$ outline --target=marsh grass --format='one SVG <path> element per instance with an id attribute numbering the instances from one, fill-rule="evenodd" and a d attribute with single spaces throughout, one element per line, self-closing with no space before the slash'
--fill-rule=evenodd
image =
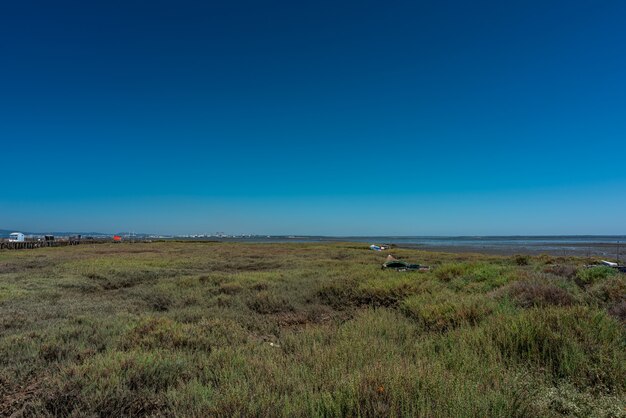
<path id="1" fill-rule="evenodd" d="M 571 292 L 567 290 L 566 286 L 556 281 L 545 278 L 541 279 L 537 279 L 531 280 L 522 280 L 513 282 L 506 286 L 502 287 L 500 293 L 503 293 L 512 299 L 516 305 L 526 308 L 533 307 L 543 307 L 552 305 L 557 306 L 568 306 L 575 303 L 575 299 Z"/>
<path id="2" fill-rule="evenodd" d="M 428 273 L 381 271 L 386 254 L 375 253 L 358 244 L 239 244 L 171 243 L 103 245 L 0 252 L 0 416 L 355 416 L 510 416 L 624 416 L 626 380 L 626 277 L 606 268 L 583 269 L 588 260 L 562 257 L 509 257 L 432 253 L 394 248 L 396 257 L 434 266 Z"/>

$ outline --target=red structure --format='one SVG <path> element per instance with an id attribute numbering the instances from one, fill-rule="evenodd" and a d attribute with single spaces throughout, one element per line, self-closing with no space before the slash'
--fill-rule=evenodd
<path id="1" fill-rule="evenodd" d="M 117 235 L 114 235 L 113 239 L 115 243 L 116 242 L 120 242 L 122 241 L 122 237 Z"/>

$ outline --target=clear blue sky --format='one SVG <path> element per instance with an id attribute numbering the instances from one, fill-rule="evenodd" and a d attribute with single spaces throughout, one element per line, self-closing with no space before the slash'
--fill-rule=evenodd
<path id="1" fill-rule="evenodd" d="M 319 1 L 249 2 L 175 1 L 37 2 L 25 0 L 4 3 L 0 10 L 0 152 L 3 168 L 0 178 L 0 228 L 181 233 L 221 231 L 239 233 L 358 235 L 377 234 L 626 234 L 626 1 Z"/>

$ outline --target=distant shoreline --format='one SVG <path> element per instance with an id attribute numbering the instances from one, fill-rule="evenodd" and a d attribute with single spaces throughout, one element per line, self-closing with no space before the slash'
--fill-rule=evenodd
<path id="1" fill-rule="evenodd" d="M 574 256 L 602 257 L 612 259 L 617 258 L 619 250 L 619 256 L 622 260 L 626 258 L 626 237 L 620 236 L 573 236 L 569 237 L 559 236 L 550 237 L 543 236 L 541 237 L 493 237 L 475 238 L 465 237 L 458 239 L 451 237 L 432 238 L 428 237 L 415 237 L 415 242 L 406 242 L 408 237 L 295 237 L 290 239 L 283 237 L 274 237 L 262 239 L 222 239 L 218 242 L 295 243 L 328 243 L 353 242 L 366 244 L 391 244 L 398 248 L 414 249 L 427 251 L 455 253 L 478 253 L 496 255 L 513 255 L 518 254 L 531 255 Z M 607 238 L 615 241 L 600 241 Z M 419 242 L 422 238 L 426 242 Z"/>
<path id="2" fill-rule="evenodd" d="M 611 259 L 617 258 L 619 245 L 620 260 L 626 259 L 626 236 L 576 236 L 508 237 L 485 237 L 481 238 L 463 237 L 345 237 L 285 237 L 273 236 L 271 237 L 232 238 L 202 239 L 171 239 L 175 241 L 181 241 L 238 243 L 264 243 L 268 244 L 287 243 L 361 243 L 366 247 L 372 244 L 391 244 L 397 248 L 413 249 L 437 252 L 460 253 L 478 253 L 496 255 L 509 255 L 522 254 L 529 255 L 578 256 L 601 257 Z M 169 238 L 162 241 L 170 241 Z"/>
<path id="3" fill-rule="evenodd" d="M 122 241 L 144 240 L 188 242 L 225 243 L 316 243 L 320 244 L 349 242 L 362 244 L 365 249 L 372 244 L 392 244 L 396 247 L 436 252 L 459 253 L 477 253 L 497 255 L 512 255 L 516 254 L 537 255 L 599 257 L 613 260 L 618 258 L 622 260 L 626 259 L 626 235 L 594 235 L 512 236 L 334 236 L 282 236 L 278 235 L 270 236 L 236 236 L 172 237 L 136 235 L 132 237 L 123 236 Z M 112 236 L 101 239 L 112 239 Z M 83 239 L 87 239 L 83 234 Z"/>

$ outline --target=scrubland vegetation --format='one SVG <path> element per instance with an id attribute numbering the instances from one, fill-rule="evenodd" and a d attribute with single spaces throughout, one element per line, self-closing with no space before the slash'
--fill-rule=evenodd
<path id="1" fill-rule="evenodd" d="M 379 269 L 387 253 L 375 253 L 358 244 L 275 244 L 155 243 L 83 246 L 0 252 L 0 416 L 356 416 L 487 416 L 510 417 L 537 416 L 626 417 L 626 276 L 608 268 L 583 269 L 588 260 L 578 258 L 510 257 L 429 253 L 411 250 L 391 250 L 397 257 L 435 267 L 429 272 L 398 272 Z"/>

